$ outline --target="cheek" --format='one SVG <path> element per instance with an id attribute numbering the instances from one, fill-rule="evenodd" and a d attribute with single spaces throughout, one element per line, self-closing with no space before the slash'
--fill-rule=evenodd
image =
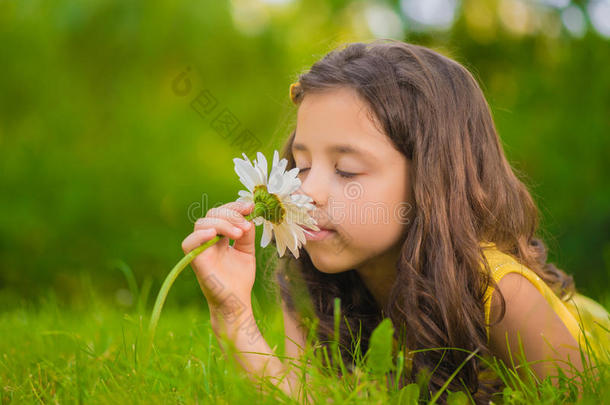
<path id="1" fill-rule="evenodd" d="M 346 204 L 347 208 L 345 218 L 342 222 L 342 227 L 350 241 L 350 245 L 374 248 L 382 248 L 394 244 L 396 240 L 402 236 L 406 226 L 405 211 L 409 211 L 409 205 L 398 200 L 394 201 L 393 196 L 385 195 L 380 195 L 380 198 L 376 200 L 370 200 L 348 201 Z"/>
<path id="2" fill-rule="evenodd" d="M 389 210 L 384 210 L 383 206 L 369 202 L 356 202 L 346 203 L 343 214 L 337 213 L 338 216 L 344 215 L 344 219 L 337 224 L 338 234 L 331 240 L 317 242 L 306 244 L 305 248 L 308 252 L 315 267 L 322 272 L 331 274 L 338 273 L 355 268 L 363 262 L 382 253 L 395 244 L 400 237 L 404 225 L 394 221 Z"/>

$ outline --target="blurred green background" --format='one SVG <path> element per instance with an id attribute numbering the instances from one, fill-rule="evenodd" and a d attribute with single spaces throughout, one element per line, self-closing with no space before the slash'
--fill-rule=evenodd
<path id="1" fill-rule="evenodd" d="M 139 285 L 148 282 L 154 295 L 167 272 L 182 257 L 181 240 L 192 231 L 192 221 L 213 206 L 236 199 L 241 185 L 233 170 L 233 158 L 260 150 L 268 156 L 282 144 L 294 122 L 295 110 L 288 98 L 288 87 L 298 74 L 340 43 L 391 37 L 430 47 L 464 64 L 478 78 L 490 105 L 509 160 L 526 181 L 541 210 L 544 235 L 550 250 L 549 259 L 574 276 L 579 290 L 598 300 L 608 296 L 610 279 L 610 1 L 427 0 L 379 1 L 318 0 L 136 1 L 0 0 L 0 308 L 6 309 L 52 295 L 68 305 L 78 305 L 92 286 L 120 306 L 133 306 L 120 266 L 131 268 Z M 191 270 L 180 277 L 168 299 L 175 306 L 205 302 Z M 259 278 L 255 291 L 264 296 Z"/>

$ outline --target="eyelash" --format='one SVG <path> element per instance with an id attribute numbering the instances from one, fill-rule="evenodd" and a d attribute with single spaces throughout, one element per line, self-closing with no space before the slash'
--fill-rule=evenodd
<path id="1" fill-rule="evenodd" d="M 349 173 L 341 171 L 337 169 L 336 172 L 337 174 L 343 178 L 352 178 L 356 176 L 358 174 L 353 173 Z M 305 168 L 303 169 L 299 169 L 299 174 L 305 171 L 309 170 L 309 168 Z"/>

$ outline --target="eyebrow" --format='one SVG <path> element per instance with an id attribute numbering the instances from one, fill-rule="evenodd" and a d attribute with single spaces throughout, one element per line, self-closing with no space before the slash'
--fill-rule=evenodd
<path id="1" fill-rule="evenodd" d="M 369 153 L 363 150 L 353 147 L 349 145 L 342 144 L 340 145 L 332 145 L 327 147 L 327 151 L 331 153 L 357 155 L 370 160 L 375 160 L 375 158 Z M 308 151 L 307 147 L 303 144 L 299 143 L 294 143 L 291 148 L 295 151 Z"/>

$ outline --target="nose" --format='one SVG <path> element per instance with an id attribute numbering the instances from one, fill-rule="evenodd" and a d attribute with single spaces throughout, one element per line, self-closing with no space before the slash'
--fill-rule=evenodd
<path id="1" fill-rule="evenodd" d="M 319 208 L 326 205 L 328 201 L 328 186 L 329 176 L 324 174 L 320 167 L 315 168 L 312 166 L 308 171 L 298 175 L 301 180 L 301 186 L 297 191 L 312 198 L 312 204 Z"/>

